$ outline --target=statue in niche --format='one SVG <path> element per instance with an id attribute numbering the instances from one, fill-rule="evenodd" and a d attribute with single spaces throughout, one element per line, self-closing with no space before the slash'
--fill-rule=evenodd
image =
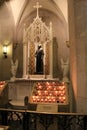
<path id="1" fill-rule="evenodd" d="M 68 58 L 65 62 L 61 57 L 61 65 L 63 76 L 63 81 L 65 82 L 69 82 L 68 74 L 69 72 L 69 62 Z"/>
<path id="2" fill-rule="evenodd" d="M 18 66 L 18 61 L 17 58 L 15 62 L 12 61 L 14 60 L 11 60 L 11 72 L 12 74 L 11 81 L 14 81 L 16 77 L 16 74 Z"/>
<path id="3" fill-rule="evenodd" d="M 36 74 L 43 74 L 43 58 L 44 54 L 43 49 L 40 43 L 38 46 L 38 48 L 35 53 L 36 61 Z"/>

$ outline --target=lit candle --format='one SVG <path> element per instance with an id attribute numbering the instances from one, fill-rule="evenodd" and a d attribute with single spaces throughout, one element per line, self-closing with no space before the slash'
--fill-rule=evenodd
<path id="1" fill-rule="evenodd" d="M 63 90 L 62 89 L 62 86 L 59 86 L 59 91 Z"/>
<path id="2" fill-rule="evenodd" d="M 59 102 L 61 102 L 61 97 L 59 97 Z"/>
<path id="3" fill-rule="evenodd" d="M 64 94 L 65 93 L 61 92 L 60 96 L 64 96 Z"/>
<path id="4" fill-rule="evenodd" d="M 4 85 L 0 85 L 0 88 L 4 87 L 2 86 Z"/>
<path id="5" fill-rule="evenodd" d="M 52 82 L 52 85 L 55 86 L 57 84 L 54 82 Z"/>
<path id="6" fill-rule="evenodd" d="M 40 85 L 39 84 L 38 89 L 42 89 L 42 86 Z"/>
<path id="7" fill-rule="evenodd" d="M 59 91 L 59 95 L 61 95 L 61 91 Z"/>
<path id="8" fill-rule="evenodd" d="M 43 100 L 45 99 L 41 98 L 41 102 L 45 101 Z"/>
<path id="9" fill-rule="evenodd" d="M 49 101 L 47 100 L 49 99 L 45 98 L 45 102 Z"/>
<path id="10" fill-rule="evenodd" d="M 53 91 L 57 90 L 55 86 L 53 90 L 55 90 Z"/>
<path id="11" fill-rule="evenodd" d="M 49 96 L 52 96 L 52 92 L 51 93 L 50 91 Z"/>
<path id="12" fill-rule="evenodd" d="M 38 95 L 40 96 L 41 95 L 41 91 L 38 91 Z"/>
<path id="13" fill-rule="evenodd" d="M 37 98 L 37 102 L 40 102 L 40 98 Z"/>
<path id="14" fill-rule="evenodd" d="M 52 86 L 50 85 L 48 85 L 47 90 L 51 90 L 52 88 Z"/>
<path id="15" fill-rule="evenodd" d="M 62 103 L 64 103 L 64 99 L 62 97 L 60 101 Z"/>
<path id="16" fill-rule="evenodd" d="M 32 97 L 33 102 L 36 102 L 36 98 L 37 97 L 33 96 Z"/>
<path id="17" fill-rule="evenodd" d="M 58 91 L 54 91 L 54 95 L 57 96 L 58 95 Z"/>
<path id="18" fill-rule="evenodd" d="M 44 91 L 44 95 L 47 96 L 48 95 L 48 91 Z"/>
<path id="19" fill-rule="evenodd" d="M 64 95 L 63 100 L 66 101 L 66 97 Z"/>
<path id="20" fill-rule="evenodd" d="M 53 99 L 49 98 L 49 102 L 52 102 L 52 100 Z"/>
<path id="21" fill-rule="evenodd" d="M 57 99 L 53 98 L 53 102 L 56 102 L 56 100 Z"/>
<path id="22" fill-rule="evenodd" d="M 48 95 L 47 97 L 48 101 L 50 97 Z"/>

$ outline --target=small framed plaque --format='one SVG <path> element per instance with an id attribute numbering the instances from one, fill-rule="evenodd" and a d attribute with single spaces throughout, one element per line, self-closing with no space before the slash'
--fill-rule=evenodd
<path id="1" fill-rule="evenodd" d="M 58 112 L 58 104 L 37 104 L 37 111 L 42 112 L 50 112 L 55 113 L 53 112 Z"/>

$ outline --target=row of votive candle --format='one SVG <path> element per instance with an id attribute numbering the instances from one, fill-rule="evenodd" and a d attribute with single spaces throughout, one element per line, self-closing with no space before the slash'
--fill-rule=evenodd
<path id="1" fill-rule="evenodd" d="M 46 81 L 48 82 L 38 82 L 37 85 L 41 85 L 50 86 L 48 85 L 55 86 L 61 86 L 65 85 L 64 82 L 60 83 L 56 82 L 50 82 Z"/>
<path id="2" fill-rule="evenodd" d="M 66 97 L 65 96 L 61 97 L 56 97 L 58 98 L 51 96 L 53 97 L 48 96 L 45 98 L 41 96 L 42 97 L 38 96 L 32 96 L 32 100 L 35 104 L 36 102 L 49 103 L 65 103 L 66 101 Z"/>
<path id="3" fill-rule="evenodd" d="M 67 93 L 66 92 L 65 90 L 61 91 L 49 91 L 45 90 L 43 91 L 39 90 L 35 92 L 33 92 L 33 95 L 38 96 L 42 96 L 40 95 L 45 96 L 49 96 L 47 95 L 52 96 L 63 96 Z"/>
<path id="4" fill-rule="evenodd" d="M 51 90 L 49 91 L 53 90 L 57 90 L 60 91 L 65 89 L 65 85 L 61 86 L 55 86 L 47 85 L 49 86 L 41 85 L 36 85 L 36 89 L 39 90 Z"/>

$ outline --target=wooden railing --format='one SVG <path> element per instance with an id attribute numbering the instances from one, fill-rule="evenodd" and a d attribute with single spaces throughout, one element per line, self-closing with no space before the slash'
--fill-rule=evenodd
<path id="1" fill-rule="evenodd" d="M 18 110 L 10 109 L 4 108 L 6 109 L 0 108 L 0 125 L 10 126 L 9 130 L 87 130 L 87 115 L 82 113 L 52 113 L 31 111 L 25 108 L 24 110 Z"/>

